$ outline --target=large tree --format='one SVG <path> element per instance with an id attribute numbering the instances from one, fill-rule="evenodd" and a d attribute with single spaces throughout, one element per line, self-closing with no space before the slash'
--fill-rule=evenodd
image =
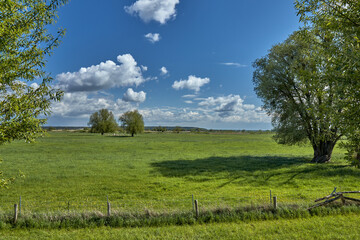
<path id="1" fill-rule="evenodd" d="M 336 80 L 334 83 L 334 88 L 341 97 L 338 108 L 342 108 L 342 113 L 338 115 L 338 121 L 343 133 L 347 136 L 347 140 L 344 145 L 348 151 L 348 159 L 353 161 L 355 165 L 360 166 L 360 84 L 360 1 L 356 0 L 297 0 L 295 4 L 301 19 L 307 26 L 329 40 L 321 43 L 322 47 L 328 49 L 325 53 L 328 61 L 333 67 L 330 71 Z"/>
<path id="2" fill-rule="evenodd" d="M 278 143 L 287 144 L 294 144 L 308 140 L 312 145 L 314 152 L 313 162 L 321 163 L 330 161 L 332 152 L 335 145 L 342 135 L 337 124 L 336 117 L 342 111 L 338 105 L 339 97 L 333 88 L 333 81 L 329 81 L 328 69 L 327 60 L 322 52 L 326 51 L 317 43 L 326 40 L 312 32 L 307 30 L 301 30 L 293 33 L 286 41 L 271 48 L 268 55 L 256 60 L 254 64 L 255 69 L 253 79 L 256 93 L 264 101 L 264 107 L 272 117 L 272 121 L 276 132 L 275 138 Z"/>
<path id="3" fill-rule="evenodd" d="M 136 110 L 132 111 L 130 111 L 126 112 L 120 116 L 119 121 L 123 122 L 122 123 L 122 125 L 127 132 L 131 134 L 132 138 L 134 135 L 135 134 L 142 133 L 144 130 L 144 123 L 142 115 Z"/>
<path id="4" fill-rule="evenodd" d="M 118 130 L 118 125 L 116 121 L 112 112 L 106 109 L 102 109 L 90 115 L 90 119 L 87 125 L 91 126 L 91 130 L 90 131 L 94 133 L 101 133 L 102 136 L 105 133 L 112 133 Z"/>
<path id="5" fill-rule="evenodd" d="M 0 3 L 0 144 L 18 139 L 24 139 L 29 142 L 32 141 L 43 132 L 41 127 L 46 121 L 46 117 L 49 113 L 50 103 L 53 101 L 60 100 L 62 92 L 50 86 L 52 79 L 44 70 L 47 56 L 51 55 L 52 51 L 59 43 L 64 31 L 60 30 L 55 34 L 51 34 L 47 29 L 48 25 L 55 23 L 57 9 L 68 1 L 65 0 L 1 0 Z M 0 180 L 0 187 L 6 184 L 7 180 Z"/>

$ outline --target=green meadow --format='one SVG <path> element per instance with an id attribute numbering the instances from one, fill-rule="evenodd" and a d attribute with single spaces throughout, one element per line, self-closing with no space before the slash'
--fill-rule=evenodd
<path id="1" fill-rule="evenodd" d="M 8 189 L 1 189 L 0 202 L 0 231 L 2 239 L 196 239 L 354 239 L 360 236 L 357 226 L 360 222 L 356 206 L 341 207 L 338 203 L 334 208 L 319 208 L 313 212 L 307 212 L 306 207 L 314 204 L 315 199 L 329 194 L 336 186 L 338 191 L 359 190 L 360 169 L 352 168 L 344 159 L 343 149 L 335 148 L 331 164 L 311 164 L 312 150 L 309 145 L 295 146 L 278 145 L 274 142 L 270 133 L 214 134 L 176 133 L 148 133 L 133 137 L 70 132 L 51 132 L 31 144 L 18 141 L 0 147 L 3 161 L 1 168 L 7 176 L 17 176 Z M 21 214 L 18 225 L 11 224 L 13 204 L 18 203 L 21 195 Z M 271 210 L 270 199 L 270 189 L 273 196 L 278 196 L 279 211 Z M 199 201 L 200 217 L 196 219 L 193 212 L 192 196 Z M 106 218 L 108 197 L 114 216 Z M 344 229 L 354 229 L 345 234 Z M 20 170 L 25 177 L 18 177 Z"/>
<path id="2" fill-rule="evenodd" d="M 334 151 L 332 163 L 319 165 L 309 163 L 312 156 L 312 149 L 309 145 L 297 146 L 289 146 L 279 145 L 274 142 L 271 134 L 233 134 L 149 133 L 133 137 L 67 132 L 51 132 L 31 144 L 18 141 L 0 147 L 2 160 L 1 168 L 7 176 L 18 176 L 20 170 L 26 177 L 18 177 L 8 190 L 2 189 L 0 197 L 2 211 L 10 211 L 21 196 L 22 212 L 77 211 L 106 211 L 107 197 L 116 211 L 141 212 L 148 210 L 159 212 L 186 211 L 192 209 L 192 195 L 199 200 L 200 209 L 210 209 L 216 207 L 231 207 L 270 204 L 270 189 L 273 196 L 277 195 L 279 204 L 298 204 L 311 205 L 316 198 L 327 195 L 337 186 L 337 191 L 358 190 L 358 182 L 360 171 L 350 166 L 343 160 L 344 152 L 338 148 Z"/>

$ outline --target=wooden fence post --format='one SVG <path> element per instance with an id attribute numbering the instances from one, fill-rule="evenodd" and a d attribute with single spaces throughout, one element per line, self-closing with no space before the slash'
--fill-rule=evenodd
<path id="1" fill-rule="evenodd" d="M 192 203 L 193 211 L 195 211 L 194 200 L 194 195 L 192 193 Z"/>
<path id="2" fill-rule="evenodd" d="M 17 221 L 18 215 L 18 205 L 16 204 L 14 204 L 14 223 L 18 222 Z"/>
<path id="3" fill-rule="evenodd" d="M 272 202 L 272 193 L 270 189 L 270 205 Z"/>
<path id="4" fill-rule="evenodd" d="M 273 203 L 274 209 L 277 209 L 277 198 L 275 195 L 273 198 Z"/>
<path id="5" fill-rule="evenodd" d="M 21 197 L 20 195 L 19 202 L 19 216 L 21 216 L 21 204 L 22 206 L 21 201 Z"/>
<path id="6" fill-rule="evenodd" d="M 111 205 L 109 201 L 109 200 L 107 195 L 107 216 L 110 216 L 111 214 Z"/>
<path id="7" fill-rule="evenodd" d="M 195 200 L 194 202 L 195 204 L 195 206 L 196 218 L 200 217 L 199 216 L 199 211 L 198 204 L 198 200 Z"/>

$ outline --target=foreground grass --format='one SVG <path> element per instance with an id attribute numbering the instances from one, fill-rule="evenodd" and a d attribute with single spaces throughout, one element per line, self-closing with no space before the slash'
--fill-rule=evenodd
<path id="1" fill-rule="evenodd" d="M 335 186 L 342 190 L 358 190 L 358 181 L 360 170 L 351 167 L 342 160 L 343 152 L 336 148 L 333 155 L 333 163 L 320 165 L 311 164 L 312 150 L 310 146 L 284 146 L 276 144 L 272 139 L 270 134 L 217 135 L 205 134 L 144 134 L 136 137 L 106 136 L 92 134 L 62 132 L 51 133 L 34 144 L 15 142 L 8 145 L 0 146 L 1 156 L 4 161 L 0 168 L 9 176 L 15 176 L 20 169 L 27 177 L 19 178 L 9 189 L 0 191 L 0 211 L 9 211 L 22 195 L 22 209 L 23 213 L 38 211 L 63 211 L 94 210 L 106 212 L 106 196 L 108 196 L 114 209 L 142 212 L 146 209 L 167 211 L 192 209 L 192 194 L 199 200 L 202 210 L 215 207 L 264 204 L 269 202 L 269 190 L 278 197 L 280 205 L 284 203 L 309 204 L 316 198 L 326 195 L 332 191 Z"/>
<path id="2" fill-rule="evenodd" d="M 15 230 L 17 231 L 7 230 L 1 232 L 1 239 L 360 239 L 360 227 L 359 229 L 360 219 L 355 213 L 343 216 L 338 216 L 316 217 L 301 219 L 261 221 L 255 222 L 218 223 L 214 224 L 187 226 L 146 227 L 144 228 L 113 228 L 107 227 L 79 229 L 44 230 L 40 229 L 24 230 Z"/>

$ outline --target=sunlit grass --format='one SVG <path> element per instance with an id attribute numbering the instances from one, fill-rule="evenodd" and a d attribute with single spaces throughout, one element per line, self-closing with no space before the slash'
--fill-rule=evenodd
<path id="1" fill-rule="evenodd" d="M 336 148 L 333 155 L 333 163 L 320 165 L 311 164 L 312 150 L 311 146 L 284 146 L 276 144 L 269 134 L 214 135 L 208 134 L 143 134 L 133 138 L 118 136 L 62 132 L 52 132 L 47 137 L 39 139 L 35 144 L 16 142 L 0 147 L 1 156 L 4 161 L 0 166 L 7 176 L 16 176 L 20 169 L 27 177 L 19 179 L 6 190 L 0 190 L 0 210 L 12 209 L 13 205 L 22 196 L 22 211 L 93 210 L 105 211 L 107 195 L 114 209 L 137 211 L 148 209 L 171 211 L 192 209 L 192 195 L 199 200 L 201 208 L 209 208 L 219 206 L 233 206 L 270 203 L 270 189 L 273 195 L 278 195 L 279 203 L 311 204 L 314 199 L 330 193 L 336 187 L 341 190 L 358 190 L 358 181 L 360 170 L 350 167 L 343 159 L 343 151 Z"/>

